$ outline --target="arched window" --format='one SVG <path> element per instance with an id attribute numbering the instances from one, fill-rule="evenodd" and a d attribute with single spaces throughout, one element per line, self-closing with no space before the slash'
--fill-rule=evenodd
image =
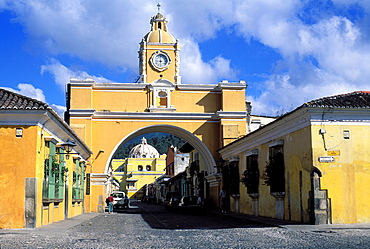
<path id="1" fill-rule="evenodd" d="M 149 165 L 146 166 L 146 171 L 151 171 L 151 166 Z"/>
<path id="2" fill-rule="evenodd" d="M 167 107 L 167 92 L 164 91 L 160 91 L 158 94 L 159 102 L 159 107 Z"/>
<path id="3" fill-rule="evenodd" d="M 141 165 L 138 166 L 138 171 L 143 171 L 143 166 Z"/>

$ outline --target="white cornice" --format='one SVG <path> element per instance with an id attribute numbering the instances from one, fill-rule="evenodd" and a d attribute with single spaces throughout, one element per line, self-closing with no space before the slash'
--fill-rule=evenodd
<path id="1" fill-rule="evenodd" d="M 71 116 L 88 117 L 90 117 L 94 115 L 95 111 L 95 109 L 71 109 L 68 111 L 70 115 Z"/>
<path id="2" fill-rule="evenodd" d="M 182 113 L 170 112 L 166 113 L 154 112 L 100 112 L 96 111 L 94 114 L 93 118 L 96 119 L 101 119 L 99 118 L 106 119 L 161 119 L 182 119 L 187 120 L 185 119 L 200 120 L 215 119 L 216 117 L 214 113 Z"/>
<path id="3" fill-rule="evenodd" d="M 176 85 L 177 89 L 185 91 L 219 91 L 218 86 L 213 84 L 179 84 L 181 85 Z"/>
<path id="4" fill-rule="evenodd" d="M 300 110 L 282 119 L 273 122 L 257 130 L 234 142 L 220 149 L 219 151 L 222 155 L 223 158 L 228 158 L 240 153 L 244 153 L 250 150 L 254 149 L 258 146 L 262 144 L 269 143 L 284 136 L 297 130 L 301 129 L 310 125 L 310 116 L 307 110 Z"/>
<path id="5" fill-rule="evenodd" d="M 232 83 L 220 82 L 218 85 L 218 87 L 222 89 L 237 90 L 242 90 L 246 89 L 247 86 L 245 82 L 243 81 L 242 81 L 238 83 Z"/>
<path id="6" fill-rule="evenodd" d="M 174 46 L 178 43 L 155 43 L 149 42 L 145 44 L 150 45 L 161 46 L 165 45 L 167 47 L 156 48 L 156 47 L 154 48 L 150 47 L 146 47 L 147 50 L 160 50 L 158 49 L 163 50 L 174 50 L 174 48 L 167 48 L 170 46 Z"/>
<path id="7" fill-rule="evenodd" d="M 16 110 L 12 109 L 5 109 L 0 110 L 0 125 L 28 126 L 39 126 L 50 134 L 56 141 L 60 142 L 64 142 L 70 139 L 74 140 L 77 145 L 74 150 L 82 155 L 85 159 L 89 157 L 92 153 L 85 143 L 80 139 L 75 131 L 56 113 L 51 107 L 45 110 L 38 110 L 20 109 Z"/>
<path id="8" fill-rule="evenodd" d="M 322 108 L 302 107 L 280 118 L 257 130 L 234 142 L 220 149 L 219 152 L 222 154 L 223 158 L 227 158 L 237 154 L 245 152 L 254 148 L 262 144 L 269 143 L 286 135 L 309 126 L 312 125 L 359 125 L 370 126 L 370 109 L 339 108 Z"/>
<path id="9" fill-rule="evenodd" d="M 146 88 L 147 86 L 147 84 L 143 83 L 96 83 L 93 88 L 93 90 L 97 91 L 98 90 L 114 90 L 112 89 L 121 90 L 129 90 L 127 89 L 134 90 L 142 90 Z"/>
<path id="10" fill-rule="evenodd" d="M 96 111 L 93 109 L 88 110 L 84 109 L 81 110 L 77 109 L 69 110 L 70 118 L 85 117 L 91 117 L 94 119 L 161 119 L 163 120 L 169 119 L 198 120 L 216 120 L 225 119 L 234 121 L 238 121 L 238 119 L 245 119 L 248 113 L 244 112 L 231 112 L 219 111 L 215 113 L 190 113 L 168 112 L 160 112 L 162 108 L 157 108 L 157 112 L 118 112 L 100 111 Z"/>
<path id="11" fill-rule="evenodd" d="M 221 111 L 217 111 L 217 114 L 216 114 L 218 118 L 234 118 L 232 119 L 241 118 L 246 118 L 247 116 L 247 112 L 245 111 L 235 112 Z"/>

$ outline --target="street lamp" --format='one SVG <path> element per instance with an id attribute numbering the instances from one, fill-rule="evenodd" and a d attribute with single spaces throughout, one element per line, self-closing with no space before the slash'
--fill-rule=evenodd
<path id="1" fill-rule="evenodd" d="M 69 155 L 72 154 L 80 154 L 78 153 L 71 153 L 72 149 L 76 146 L 76 142 L 72 140 L 68 139 L 66 139 L 68 140 L 61 145 L 66 153 L 56 153 L 59 154 L 64 154 L 66 155 L 66 159 L 69 159 Z"/>
<path id="2" fill-rule="evenodd" d="M 216 160 L 216 165 L 214 166 L 216 169 L 216 173 L 222 173 L 222 168 L 225 166 L 226 162 L 222 157 L 218 160 Z"/>
<path id="3" fill-rule="evenodd" d="M 68 152 L 65 154 L 69 154 L 72 150 L 75 145 L 76 147 L 76 145 L 75 141 L 73 141 L 69 139 L 66 142 L 61 145 L 66 152 Z"/>

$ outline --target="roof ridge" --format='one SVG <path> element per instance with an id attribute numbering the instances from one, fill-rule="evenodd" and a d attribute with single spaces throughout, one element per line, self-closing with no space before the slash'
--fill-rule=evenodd
<path id="1" fill-rule="evenodd" d="M 45 109 L 49 107 L 50 106 L 46 103 L 42 101 L 23 95 L 3 88 L 0 88 L 0 109 Z"/>
<path id="2" fill-rule="evenodd" d="M 355 91 L 353 92 L 335 95 L 324 97 L 307 102 L 302 106 L 317 107 L 325 107 L 348 108 L 370 108 L 370 91 Z"/>

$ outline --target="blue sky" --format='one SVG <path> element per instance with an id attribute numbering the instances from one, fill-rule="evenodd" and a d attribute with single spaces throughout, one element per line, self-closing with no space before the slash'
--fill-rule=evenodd
<path id="1" fill-rule="evenodd" d="M 273 116 L 291 110 L 307 101 L 322 97 L 360 90 L 370 91 L 370 0 L 290 0 L 208 0 L 198 1 L 162 0 L 160 12 L 168 19 L 169 32 L 182 43 L 181 60 L 181 72 L 183 83 L 196 84 L 216 84 L 222 80 L 236 81 L 246 80 L 248 85 L 246 99 L 252 102 L 252 114 Z M 157 13 L 158 1 L 144 0 L 114 0 L 108 1 L 92 0 L 0 0 L 0 86 L 46 102 L 61 113 L 65 108 L 65 86 L 71 76 L 81 79 L 91 77 L 100 82 L 134 82 L 138 75 L 138 62 L 137 53 L 141 39 L 150 29 L 149 19 Z"/>

